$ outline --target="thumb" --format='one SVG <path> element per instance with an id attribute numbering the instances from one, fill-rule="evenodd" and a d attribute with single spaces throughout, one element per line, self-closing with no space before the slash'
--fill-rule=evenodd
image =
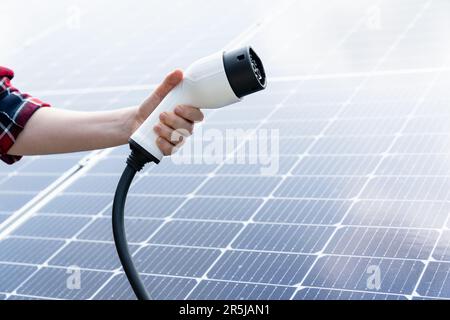
<path id="1" fill-rule="evenodd" d="M 164 99 L 169 92 L 181 82 L 183 78 L 183 74 L 181 70 L 175 70 L 167 75 L 163 82 L 158 86 L 152 94 L 151 100 L 158 104 Z"/>

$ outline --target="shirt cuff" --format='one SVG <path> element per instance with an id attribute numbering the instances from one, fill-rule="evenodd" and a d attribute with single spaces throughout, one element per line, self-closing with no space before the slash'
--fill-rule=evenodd
<path id="1" fill-rule="evenodd" d="M 12 71 L 6 68 L 0 67 L 0 160 L 1 160 L 8 164 L 12 164 L 23 158 L 20 156 L 15 156 L 7 154 L 24 128 L 26 124 L 35 112 L 42 107 L 50 107 L 50 105 L 19 91 L 11 85 L 10 81 L 14 75 Z"/>

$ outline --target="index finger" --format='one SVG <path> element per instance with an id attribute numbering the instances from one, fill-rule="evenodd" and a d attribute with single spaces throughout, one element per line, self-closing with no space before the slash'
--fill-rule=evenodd
<path id="1" fill-rule="evenodd" d="M 193 106 L 185 105 L 178 105 L 174 110 L 177 115 L 189 121 L 194 122 L 198 122 L 203 120 L 204 116 L 201 110 L 200 109 Z"/>

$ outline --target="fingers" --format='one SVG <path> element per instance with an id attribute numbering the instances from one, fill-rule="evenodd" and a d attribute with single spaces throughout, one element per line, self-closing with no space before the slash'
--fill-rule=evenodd
<path id="1" fill-rule="evenodd" d="M 193 122 L 187 120 L 179 116 L 173 112 L 162 112 L 159 117 L 161 122 L 171 128 L 175 130 L 179 130 L 183 131 L 184 130 L 188 132 L 190 135 L 193 131 L 193 126 L 194 126 Z"/>
<path id="2" fill-rule="evenodd" d="M 161 137 L 158 137 L 156 141 L 157 145 L 162 152 L 165 156 L 170 155 L 175 151 L 176 146 L 172 144 L 168 141 L 165 139 Z"/>
<path id="3" fill-rule="evenodd" d="M 162 101 L 167 94 L 182 81 L 183 77 L 183 74 L 181 70 L 175 70 L 166 76 L 166 77 L 161 84 L 157 87 L 153 93 L 154 98 L 158 100 L 158 103 Z"/>
<path id="4" fill-rule="evenodd" d="M 189 121 L 194 122 L 199 122 L 203 120 L 204 116 L 200 109 L 196 108 L 192 106 L 183 105 L 179 105 L 174 110 L 175 114 Z"/>
<path id="5" fill-rule="evenodd" d="M 182 142 L 183 141 L 183 137 L 187 137 L 186 136 L 183 131 L 174 130 L 166 125 L 162 123 L 158 123 L 154 128 L 155 133 L 159 136 L 163 138 L 174 145 L 175 145 Z"/>

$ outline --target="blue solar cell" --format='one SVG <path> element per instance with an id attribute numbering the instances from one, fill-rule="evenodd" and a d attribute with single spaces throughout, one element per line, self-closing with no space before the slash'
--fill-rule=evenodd
<path id="1" fill-rule="evenodd" d="M 183 195 L 188 194 L 196 189 L 204 179 L 204 177 L 196 176 L 186 177 L 178 176 L 151 176 L 149 177 L 144 177 L 136 182 L 136 184 L 132 187 L 131 192 L 135 193 L 146 194 L 156 194 L 160 195 L 164 194 L 171 195 Z"/>
<path id="2" fill-rule="evenodd" d="M 74 275 L 69 269 L 63 268 L 52 268 L 44 267 L 37 272 L 17 290 L 19 294 L 53 298 L 64 299 L 88 299 L 93 296 L 95 292 L 101 288 L 103 284 L 111 275 L 110 273 L 96 271 L 80 270 L 80 287 L 68 285 L 68 281 L 71 282 L 69 277 Z"/>
<path id="3" fill-rule="evenodd" d="M 424 267 L 424 263 L 419 261 L 409 260 L 400 260 L 383 258 L 350 257 L 346 256 L 325 256 L 320 258 L 311 270 L 302 285 L 308 286 L 363 291 L 368 291 L 384 293 L 407 294 L 411 294 L 421 274 Z M 380 277 L 380 283 L 377 284 L 374 277 L 377 272 Z"/>
<path id="4" fill-rule="evenodd" d="M 204 247 L 226 247 L 238 232 L 242 229 L 243 225 L 239 223 L 206 222 L 198 221 L 170 221 L 161 228 L 149 241 L 153 244 L 159 244 L 178 245 Z"/>
<path id="5" fill-rule="evenodd" d="M 119 180 L 119 176 L 117 175 L 105 176 L 99 175 L 97 176 L 84 176 L 75 181 L 73 184 L 68 187 L 65 191 L 69 193 L 72 192 L 76 192 L 92 194 L 95 193 L 106 193 L 113 194 Z"/>
<path id="6" fill-rule="evenodd" d="M 39 208 L 39 212 L 57 214 L 66 214 L 89 215 L 95 215 L 99 213 L 112 203 L 112 196 L 92 195 L 60 194 L 54 198 L 40 209 Z"/>
<path id="7" fill-rule="evenodd" d="M 215 299 L 220 300 L 286 300 L 290 298 L 295 290 L 293 287 L 244 283 L 219 281 L 205 280 L 199 283 L 199 284 L 188 297 L 188 299 L 203 300 Z"/>
<path id="8" fill-rule="evenodd" d="M 346 216 L 343 224 L 350 225 L 381 226 L 414 227 L 419 228 L 442 228 L 447 218 L 450 207 L 450 203 L 442 201 L 441 202 L 417 201 L 357 201 Z"/>
<path id="9" fill-rule="evenodd" d="M 60 248 L 64 245 L 64 241 L 60 240 L 49 240 L 29 238 L 17 238 L 11 237 L 0 241 L 0 261 L 7 262 L 42 264 L 56 252 Z"/>
<path id="10" fill-rule="evenodd" d="M 120 264 L 115 247 L 112 243 L 99 243 L 75 241 L 70 243 L 61 250 L 49 261 L 49 265 L 54 266 L 63 266 L 61 267 L 77 266 L 81 268 L 97 269 L 102 270 L 113 270 L 119 267 Z M 136 250 L 134 246 L 130 246 L 130 251 Z"/>
<path id="11" fill-rule="evenodd" d="M 370 174 L 381 160 L 381 156 L 309 156 L 302 159 L 293 171 L 293 175 L 351 175 L 353 176 Z"/>
<path id="12" fill-rule="evenodd" d="M 91 174 L 116 174 L 119 172 L 123 171 L 126 165 L 126 157 L 125 156 L 121 157 L 110 157 L 100 160 L 97 165 L 93 167 L 90 171 Z M 128 149 L 127 152 L 129 152 Z"/>
<path id="13" fill-rule="evenodd" d="M 279 137 L 290 137 L 311 136 L 315 136 L 321 133 L 321 132 L 325 127 L 327 123 L 326 121 L 322 120 L 303 121 L 299 120 L 288 120 L 286 121 L 272 121 L 268 122 L 261 126 L 262 129 L 273 130 L 278 130 Z"/>
<path id="14" fill-rule="evenodd" d="M 0 224 L 9 217 L 8 216 L 7 214 L 0 213 Z"/>
<path id="15" fill-rule="evenodd" d="M 50 297 L 44 298 L 40 297 L 36 297 L 21 295 L 15 295 L 15 294 L 9 296 L 8 300 L 28 301 L 33 300 L 58 300 L 58 299 Z"/>
<path id="16" fill-rule="evenodd" d="M 450 111 L 448 108 L 448 99 L 444 98 L 439 98 L 443 96 L 442 95 L 438 95 L 435 99 L 430 99 L 427 103 L 421 104 L 418 108 L 416 112 L 417 115 L 440 116 L 448 116 L 450 115 Z"/>
<path id="17" fill-rule="evenodd" d="M 19 209 L 33 197 L 33 195 L 25 194 L 0 194 L 0 213 L 11 213 Z"/>
<path id="18" fill-rule="evenodd" d="M 335 114 L 339 109 L 337 105 L 332 103 L 328 103 L 306 103 L 290 105 L 286 103 L 279 110 L 271 116 L 271 120 L 288 120 L 297 119 L 301 113 L 302 119 L 306 119 L 321 120 L 327 119 Z"/>
<path id="19" fill-rule="evenodd" d="M 311 154 L 345 154 L 349 155 L 352 154 L 356 155 L 367 154 L 378 154 L 387 150 L 393 140 L 393 136 L 369 136 L 365 137 L 324 137 L 317 141 L 311 150 Z"/>
<path id="20" fill-rule="evenodd" d="M 450 177 L 376 177 L 370 181 L 362 194 L 362 198 L 371 199 L 385 199 L 408 200 L 425 200 L 434 201 L 445 200 L 449 198 L 450 188 Z M 428 190 L 425 192 L 422 190 Z"/>
<path id="21" fill-rule="evenodd" d="M 3 281 L 0 281 L 0 292 L 10 292 L 14 290 L 32 274 L 38 269 L 33 266 L 16 265 L 10 264 L 6 264 L 0 263 L 0 277 Z M 5 298 L 6 296 L 2 297 Z"/>
<path id="22" fill-rule="evenodd" d="M 253 219 L 256 221 L 286 223 L 312 224 L 328 225 L 332 225 L 340 222 L 347 211 L 350 207 L 351 202 L 342 200 L 309 200 L 269 199 Z"/>
<path id="23" fill-rule="evenodd" d="M 421 135 L 403 135 L 398 138 L 393 146 L 391 151 L 396 153 L 403 154 L 439 154 L 437 153 L 446 154 L 450 147 L 450 135 L 419 134 Z"/>
<path id="24" fill-rule="evenodd" d="M 338 104 L 347 100 L 347 99 L 352 92 L 356 83 L 356 80 L 347 80 L 339 83 L 335 81 L 327 79 L 314 79 L 305 84 L 303 90 L 298 91 L 289 97 L 286 101 L 286 105 L 294 104 L 321 103 L 325 102 Z"/>
<path id="25" fill-rule="evenodd" d="M 296 300 L 408 300 L 405 296 L 400 295 L 384 294 L 368 292 L 349 291 L 339 290 L 335 290 L 312 288 L 304 288 L 297 292 L 294 298 Z"/>
<path id="26" fill-rule="evenodd" d="M 156 20 L 141 24 L 127 22 L 148 21 L 148 5 L 164 21 L 166 4 L 141 4 L 137 8 L 121 2 L 110 5 L 82 5 L 84 27 L 72 32 L 48 24 L 51 19 L 13 26 L 20 33 L 33 35 L 33 29 L 53 30 L 44 37 L 29 40 L 29 50 L 21 50 L 6 42 L 6 57 L 17 73 L 13 83 L 58 107 L 82 110 L 105 110 L 140 104 L 174 63 L 183 66 L 230 43 L 236 46 L 241 39 L 252 43 L 270 67 L 269 90 L 245 98 L 243 102 L 217 111 L 206 111 L 206 121 L 197 127 L 184 149 L 206 137 L 199 131 L 213 129 L 224 135 L 226 129 L 258 130 L 279 130 L 279 146 L 271 144 L 272 157 L 267 165 L 261 157 L 261 150 L 251 149 L 256 140 L 235 139 L 239 149 L 234 155 L 245 154 L 245 164 L 216 162 L 179 164 L 168 158 L 159 165 L 148 165 L 132 186 L 126 209 L 128 239 L 134 244 L 149 241 L 140 247 L 132 245 L 137 265 L 153 299 L 407 299 L 450 298 L 449 168 L 450 132 L 448 47 L 439 35 L 448 29 L 448 5 L 441 1 L 429 2 L 403 0 L 400 5 L 385 1 L 378 5 L 383 14 L 380 28 L 360 23 L 369 3 L 359 3 L 351 8 L 311 7 L 303 2 L 264 5 L 258 10 L 250 10 L 255 3 L 207 2 L 192 7 L 196 15 L 188 14 L 183 1 L 174 1 L 170 19 L 177 20 L 177 33 Z M 0 243 L 0 279 L 0 299 L 72 298 L 77 299 L 128 299 L 134 297 L 123 274 L 110 272 L 120 267 L 111 239 L 111 199 L 130 148 L 126 145 L 103 153 L 85 153 L 26 158 L 12 167 L 0 164 L 0 222 L 19 210 L 68 169 L 89 154 L 88 166 L 76 175 L 65 190 L 56 189 L 48 195 L 41 193 L 43 206 Z M 287 23 L 295 26 L 290 35 L 294 44 L 311 42 L 310 50 L 295 50 L 296 46 L 286 47 L 286 39 L 266 30 L 282 30 Z M 81 266 L 81 289 L 68 289 L 68 265 Z M 379 269 L 381 288 L 372 288 L 370 269 Z M 160 51 L 142 43 L 143 38 L 155 39 Z M 9 10 L 32 18 L 32 10 Z M 55 6 L 52 15 L 61 16 L 66 8 Z M 333 32 L 321 21 L 332 16 Z M 298 33 L 310 22 L 308 33 Z M 267 177 L 262 170 L 274 165 Z M 411 50 L 420 42 L 424 50 Z M 43 9 L 49 4 L 44 0 L 38 6 Z M 63 238 L 66 242 L 41 237 Z M 92 78 L 92 65 L 98 76 Z M 271 19 L 260 19 L 268 12 Z M 117 27 L 117 16 L 124 23 Z M 204 23 L 211 25 L 205 33 Z M 108 24 L 112 28 L 96 28 Z M 373 43 L 365 46 L 369 37 Z M 65 46 L 58 45 L 64 38 Z"/>
<path id="27" fill-rule="evenodd" d="M 447 134 L 450 133 L 450 129 L 448 125 L 449 117 L 444 117 L 420 117 L 411 119 L 408 123 L 404 131 L 406 133 L 414 133 L 418 134 L 431 133 Z"/>
<path id="28" fill-rule="evenodd" d="M 314 253 L 321 250 L 333 232 L 334 228 L 326 226 L 309 226 L 269 224 L 249 224 L 241 233 L 237 239 L 232 244 L 232 248 L 258 250 L 303 253 Z"/>
<path id="29" fill-rule="evenodd" d="M 416 154 L 414 155 L 390 155 L 384 159 L 380 166 L 377 170 L 376 174 L 380 175 L 409 176 L 442 176 L 450 174 L 450 157 L 447 155 L 431 155 L 433 154 L 421 155 Z"/>
<path id="30" fill-rule="evenodd" d="M 88 223 L 90 219 L 82 217 L 54 216 L 37 215 L 31 218 L 14 230 L 12 234 L 19 236 L 45 237 L 50 238 L 71 238 L 84 226 Z"/>
<path id="31" fill-rule="evenodd" d="M 43 190 L 59 177 L 58 176 L 50 175 L 41 175 L 37 176 L 33 175 L 20 175 L 12 177 L 0 182 L 0 191 L 15 192 L 21 193 L 28 192 L 37 192 Z"/>
<path id="32" fill-rule="evenodd" d="M 125 218 L 125 225 L 127 236 L 127 240 L 132 243 L 142 242 L 149 238 L 158 227 L 162 224 L 162 220 L 136 219 Z M 112 225 L 111 218 L 100 218 L 95 220 L 78 235 L 77 238 L 82 240 L 99 241 L 113 241 L 112 230 Z"/>
<path id="33" fill-rule="evenodd" d="M 413 295 L 412 300 L 425 301 L 427 301 L 446 300 L 445 298 L 436 298 L 424 297 L 420 297 L 414 296 Z"/>
<path id="34" fill-rule="evenodd" d="M 345 227 L 338 230 L 325 250 L 325 253 L 340 255 L 387 257 L 407 259 L 420 259 L 425 260 L 429 258 L 436 242 L 438 237 L 438 232 L 434 230 L 401 229 L 393 228 L 352 227 Z"/>
<path id="35" fill-rule="evenodd" d="M 353 136 L 372 135 L 392 135 L 397 133 L 401 129 L 403 124 L 406 122 L 404 118 L 357 118 L 355 119 L 339 119 L 332 124 L 325 133 L 326 135 L 333 136 L 340 136 L 349 135 Z"/>
<path id="36" fill-rule="evenodd" d="M 258 175 L 265 174 L 272 175 L 287 174 L 299 158 L 296 156 L 280 156 L 280 157 L 269 154 L 260 158 L 256 157 L 248 159 L 245 164 L 241 164 L 237 163 L 237 160 L 232 163 L 228 164 L 223 164 L 217 172 L 218 175 L 224 174 L 235 175 Z"/>
<path id="37" fill-rule="evenodd" d="M 420 295 L 441 298 L 450 298 L 450 263 L 439 262 L 435 262 L 431 261 L 428 265 L 417 289 L 417 291 Z"/>
<path id="38" fill-rule="evenodd" d="M 312 198 L 349 199 L 356 196 L 367 179 L 362 177 L 287 177 L 275 193 L 275 196 L 280 197 Z"/>
<path id="39" fill-rule="evenodd" d="M 198 197 L 190 199 L 180 208 L 174 216 L 176 218 L 189 219 L 218 220 L 247 221 L 262 203 L 261 199 L 229 198 L 207 198 Z"/>
<path id="40" fill-rule="evenodd" d="M 182 163 L 182 161 L 174 160 L 170 159 L 164 159 L 158 166 L 151 169 L 151 174 L 156 174 L 160 175 L 165 174 L 170 174 L 172 175 L 177 174 L 190 175 L 188 174 L 202 175 L 206 175 L 212 172 L 218 165 L 214 163 L 212 164 L 207 164 L 203 162 L 199 163 L 195 163 L 190 157 L 187 164 Z"/>
<path id="41" fill-rule="evenodd" d="M 279 142 L 279 154 L 282 156 L 290 156 L 288 155 L 294 156 L 302 154 L 306 152 L 308 148 L 314 140 L 313 138 L 292 138 L 280 137 Z M 246 150 L 251 150 L 248 146 Z M 273 144 L 269 144 L 270 148 Z"/>
<path id="42" fill-rule="evenodd" d="M 253 177 L 227 176 L 228 177 L 219 176 L 212 178 L 205 183 L 198 192 L 199 195 L 213 195 L 249 197 L 267 196 L 275 187 L 281 179 L 276 177 L 261 177 L 263 176 Z"/>
<path id="43" fill-rule="evenodd" d="M 375 100 L 357 101 L 353 101 L 349 104 L 346 107 L 342 113 L 342 116 L 349 117 L 366 117 L 370 118 L 377 117 L 386 117 L 387 115 L 397 117 L 406 116 L 411 113 L 412 105 L 410 101 L 405 101 L 396 99 L 398 100 Z"/>
<path id="44" fill-rule="evenodd" d="M 175 210 L 184 202 L 184 198 L 180 197 L 175 197 L 173 196 L 169 198 L 168 197 L 148 196 L 136 195 L 130 194 L 127 199 L 125 210 L 126 216 L 131 217 L 158 218 L 163 218 L 172 215 Z M 111 211 L 109 209 L 108 213 Z"/>
<path id="45" fill-rule="evenodd" d="M 142 278 L 143 282 L 147 289 L 151 298 L 159 300 L 180 300 L 185 298 L 189 292 L 193 289 L 197 282 L 196 280 L 192 279 L 161 276 L 143 276 Z M 135 299 L 135 296 L 124 274 L 119 274 L 109 281 L 104 288 L 101 289 L 94 297 L 94 299 L 115 299 L 120 300 Z"/>
<path id="46" fill-rule="evenodd" d="M 63 157 L 59 158 L 45 157 L 40 157 L 35 160 L 30 162 L 19 169 L 21 173 L 34 173 L 38 172 L 40 174 L 59 174 L 68 170 L 77 165 L 80 159 L 75 156 L 73 157 Z"/>
<path id="47" fill-rule="evenodd" d="M 305 273 L 311 266 L 315 259 L 313 256 L 305 255 L 278 253 L 254 252 L 233 250 L 225 252 L 224 254 L 208 273 L 208 279 L 227 280 L 241 282 L 248 282 L 269 284 L 282 285 L 296 285 L 300 283 Z"/>
<path id="48" fill-rule="evenodd" d="M 443 231 L 435 248 L 432 255 L 434 259 L 444 261 L 450 261 L 450 230 L 447 230 Z"/>
<path id="49" fill-rule="evenodd" d="M 137 269 L 141 272 L 149 274 L 159 274 L 188 277 L 201 277 L 206 271 L 212 263 L 216 260 L 220 253 L 220 251 L 216 249 L 190 248 L 165 246 L 157 246 L 151 245 L 141 249 L 135 254 L 134 259 Z"/>

